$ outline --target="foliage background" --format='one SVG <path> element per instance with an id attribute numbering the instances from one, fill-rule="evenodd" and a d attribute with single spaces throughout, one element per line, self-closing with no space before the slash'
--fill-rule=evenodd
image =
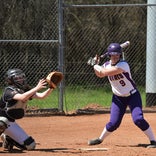
<path id="1" fill-rule="evenodd" d="M 125 57 L 130 65 L 133 77 L 139 88 L 142 93 L 145 93 L 146 65 L 146 52 L 147 6 L 138 4 L 145 4 L 148 2 L 144 0 L 132 0 L 128 1 L 120 0 L 80 0 L 76 1 L 72 0 L 63 0 L 63 36 L 64 34 L 63 43 L 63 58 L 64 62 L 63 67 L 65 77 L 63 83 L 63 95 L 64 109 L 68 109 L 71 105 L 75 108 L 78 108 L 85 104 L 90 103 L 90 99 L 88 103 L 89 94 L 90 95 L 94 96 L 92 103 L 96 103 L 102 105 L 110 105 L 110 98 L 107 94 L 107 90 L 111 92 L 107 78 L 101 79 L 97 78 L 94 73 L 92 67 L 86 65 L 88 58 L 96 54 L 101 54 L 105 52 L 108 45 L 112 42 L 117 42 L 122 43 L 128 40 L 131 42 L 131 46 L 125 49 Z M 4 76 L 6 71 L 10 68 L 22 68 L 27 75 L 29 84 L 32 86 L 36 85 L 39 79 L 45 76 L 49 71 L 59 69 L 59 36 L 59 18 L 58 20 L 59 11 L 58 0 L 1 0 L 0 7 L 0 64 L 0 85 L 2 89 L 5 85 Z M 58 101 L 60 88 L 58 88 L 57 93 L 51 96 L 52 100 L 44 101 L 40 105 L 45 105 L 49 108 L 54 107 L 59 107 Z M 38 105 L 38 102 L 34 102 L 33 105 Z M 104 58 L 101 63 L 108 59 Z M 101 89 L 103 92 L 103 98 L 101 94 Z M 93 90 L 94 94 L 90 94 Z M 96 90 L 97 96 L 94 92 Z M 79 95 L 80 92 L 84 94 Z M 100 100 L 102 97 L 103 101 Z"/>

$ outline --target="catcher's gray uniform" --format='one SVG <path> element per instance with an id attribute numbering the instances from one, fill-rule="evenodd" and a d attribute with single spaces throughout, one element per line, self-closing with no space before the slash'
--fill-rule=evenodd
<path id="1" fill-rule="evenodd" d="M 10 87 L 6 87 L 2 96 L 0 100 L 0 117 L 1 115 L 0 119 L 6 117 L 8 120 L 7 127 L 1 137 L 2 137 L 2 140 L 10 138 L 8 139 L 12 140 L 11 143 L 11 144 L 15 145 L 14 144 L 23 149 L 34 149 L 35 147 L 35 142 L 33 138 L 29 136 L 28 135 L 16 122 L 15 120 L 18 119 L 23 118 L 26 107 L 27 102 L 18 101 L 13 99 L 14 95 L 18 94 L 19 93 L 23 93 L 24 91 L 15 87 L 16 86 L 8 86 Z M 29 143 L 27 145 L 27 142 L 31 142 Z"/>
<path id="2" fill-rule="evenodd" d="M 33 98 L 37 98 L 42 99 L 46 97 L 51 93 L 52 89 L 49 88 L 42 93 L 38 93 L 37 91 L 41 89 L 46 88 L 46 81 L 43 79 L 40 80 L 36 87 L 30 89 L 27 84 L 25 75 L 22 70 L 18 69 L 9 69 L 7 73 L 6 79 L 9 85 L 9 86 L 5 88 L 2 96 L 0 100 L 0 131 L 1 137 L 3 141 L 3 147 L 9 150 L 10 152 L 13 148 L 13 146 L 15 146 L 23 150 L 30 150 L 34 149 L 36 145 L 35 140 L 24 131 L 16 122 L 17 119 L 20 119 L 24 117 L 27 101 Z"/>

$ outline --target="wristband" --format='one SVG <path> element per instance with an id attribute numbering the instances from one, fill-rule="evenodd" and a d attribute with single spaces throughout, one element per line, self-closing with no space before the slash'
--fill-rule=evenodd
<path id="1" fill-rule="evenodd" d="M 99 65 L 94 65 L 94 70 L 100 73 L 101 73 L 102 67 Z"/>

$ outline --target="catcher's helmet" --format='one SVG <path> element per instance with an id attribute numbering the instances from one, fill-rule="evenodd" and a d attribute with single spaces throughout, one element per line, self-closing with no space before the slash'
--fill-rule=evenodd
<path id="1" fill-rule="evenodd" d="M 110 56 L 111 55 L 118 55 L 116 54 L 122 55 L 122 49 L 119 43 L 112 43 L 108 46 L 107 51 L 107 53 L 106 54 Z"/>
<path id="2" fill-rule="evenodd" d="M 6 74 L 6 80 L 8 84 L 12 85 L 12 84 L 20 88 L 20 89 L 24 89 L 25 85 L 27 84 L 26 79 L 25 73 L 20 69 L 14 68 L 16 69 L 9 69 Z"/>

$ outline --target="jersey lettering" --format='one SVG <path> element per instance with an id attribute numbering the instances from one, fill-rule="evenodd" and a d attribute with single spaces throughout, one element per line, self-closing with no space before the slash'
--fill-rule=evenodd
<path id="1" fill-rule="evenodd" d="M 118 75 L 110 76 L 109 77 L 110 81 L 112 81 L 119 80 L 124 78 L 122 74 L 116 74 Z"/>

